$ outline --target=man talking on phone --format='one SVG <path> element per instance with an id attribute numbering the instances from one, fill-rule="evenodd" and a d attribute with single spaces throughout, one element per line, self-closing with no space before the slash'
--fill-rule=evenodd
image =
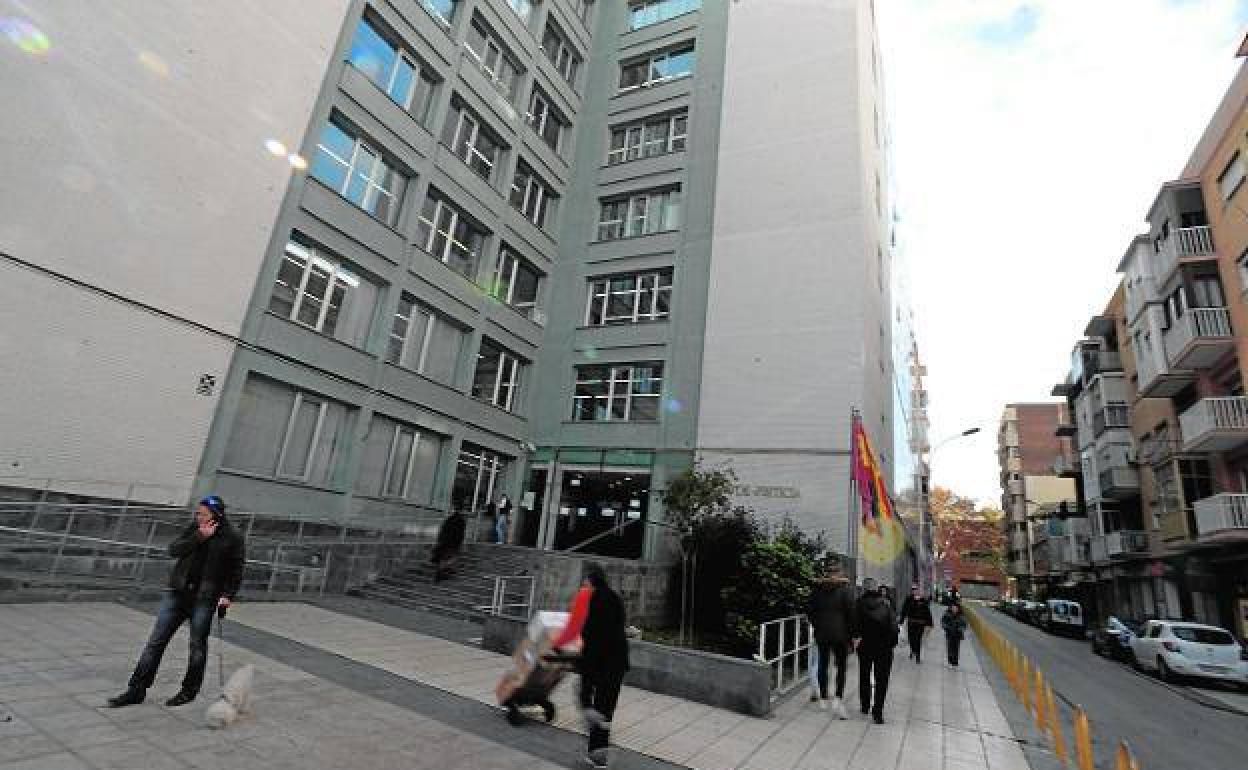
<path id="1" fill-rule="evenodd" d="M 117 708 L 142 703 L 154 680 L 167 644 L 184 621 L 190 621 L 189 663 L 180 691 L 166 702 L 166 706 L 175 707 L 187 704 L 196 698 L 202 684 L 207 661 L 207 645 L 215 612 L 228 610 L 241 582 L 244 564 L 244 538 L 232 528 L 225 516 L 225 502 L 213 494 L 200 500 L 194 519 L 168 547 L 169 555 L 175 559 L 168 586 L 160 605 L 154 627 L 124 693 L 108 700 L 108 707 Z"/>

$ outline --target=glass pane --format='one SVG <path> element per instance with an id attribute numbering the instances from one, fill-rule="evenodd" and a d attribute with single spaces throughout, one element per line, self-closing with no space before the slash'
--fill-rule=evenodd
<path id="1" fill-rule="evenodd" d="M 295 244 L 290 244 L 279 268 L 279 272 L 275 282 L 273 294 L 270 301 L 269 310 L 284 318 L 291 318 L 296 297 L 306 264 L 306 259 L 291 254 L 290 249 Z"/>
<path id="2" fill-rule="evenodd" d="M 617 395 L 611 399 L 609 420 L 626 420 L 628 416 L 628 397 L 625 395 Z"/>
<path id="3" fill-rule="evenodd" d="M 333 336 L 337 326 L 342 305 L 347 295 L 348 287 L 338 281 L 334 283 L 325 312 L 325 317 L 321 327 L 323 333 Z"/>
<path id="4" fill-rule="evenodd" d="M 312 263 L 297 313 L 297 320 L 301 323 L 319 329 L 319 323 L 322 304 L 329 288 L 329 283 L 332 272 L 332 265 L 320 259 L 314 259 Z"/>
<path id="5" fill-rule="evenodd" d="M 471 395 L 475 398 L 489 400 L 493 398 L 495 385 L 501 364 L 500 359 L 501 353 L 497 349 L 483 345 L 477 359 Z"/>
<path id="6" fill-rule="evenodd" d="M 393 100 L 405 108 L 409 106 L 411 94 L 416 76 L 416 71 L 411 62 L 402 57 L 398 57 L 393 82 L 389 90 L 389 94 Z"/>
<path id="7" fill-rule="evenodd" d="M 384 90 L 387 86 L 391 70 L 397 57 L 394 49 L 372 26 L 366 19 L 360 19 L 348 58 L 351 63 L 377 85 Z"/>
<path id="8" fill-rule="evenodd" d="M 681 224 L 681 217 L 682 213 L 681 202 L 681 190 L 674 190 L 664 195 L 662 223 L 659 227 L 663 230 L 670 230 L 679 228 Z"/>
<path id="9" fill-rule="evenodd" d="M 636 295 L 632 292 L 625 293 L 612 293 L 609 299 L 607 311 L 607 321 L 632 319 L 634 314 L 634 307 Z"/>
<path id="10" fill-rule="evenodd" d="M 389 496 L 403 496 L 412 454 L 415 443 L 415 433 L 407 428 L 400 428 L 394 442 L 393 450 L 390 457 L 389 472 L 386 487 L 385 494 Z"/>
<path id="11" fill-rule="evenodd" d="M 311 175 L 336 191 L 341 192 L 345 186 L 350 162 L 354 149 L 354 140 L 341 129 L 331 122 L 323 129 L 310 170 Z"/>
<path id="12" fill-rule="evenodd" d="M 404 347 L 407 340 L 414 309 L 414 303 L 411 297 L 404 294 L 401 298 L 393 320 L 388 344 L 386 360 L 391 363 L 400 364 Z"/>
<path id="13" fill-rule="evenodd" d="M 367 205 L 366 197 L 376 155 L 363 145 L 359 145 L 351 169 L 352 173 L 344 193 L 345 197 L 363 208 L 371 209 L 371 206 Z"/>
<path id="14" fill-rule="evenodd" d="M 514 289 L 512 295 L 512 304 L 519 307 L 530 306 L 536 303 L 541 276 L 526 263 L 521 263 L 516 272 Z"/>
<path id="15" fill-rule="evenodd" d="M 320 413 L 322 403 L 305 397 L 299 403 L 294 412 L 288 434 L 282 466 L 279 470 L 279 475 L 299 478 L 303 477 L 307 471 L 313 436 Z"/>
<path id="16" fill-rule="evenodd" d="M 307 475 L 308 484 L 325 484 L 329 482 L 333 471 L 337 466 L 339 457 L 346 447 L 350 433 L 348 429 L 348 410 L 344 405 L 334 402 L 326 402 L 321 426 L 316 445 L 313 449 Z"/>
<path id="17" fill-rule="evenodd" d="M 269 380 L 252 376 L 244 384 L 222 463 L 224 467 L 269 475 L 275 472 L 295 396 L 293 389 Z"/>
<path id="18" fill-rule="evenodd" d="M 650 396 L 634 396 L 632 400 L 630 419 L 634 421 L 653 421 L 658 419 L 658 412 L 659 398 Z"/>
<path id="19" fill-rule="evenodd" d="M 356 490 L 363 495 L 378 496 L 383 494 L 383 485 L 389 452 L 393 437 L 395 422 L 379 415 L 374 415 L 362 449 L 360 463 L 356 479 Z"/>

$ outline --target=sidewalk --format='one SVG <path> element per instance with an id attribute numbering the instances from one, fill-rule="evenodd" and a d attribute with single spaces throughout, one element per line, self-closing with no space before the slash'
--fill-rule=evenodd
<path id="1" fill-rule="evenodd" d="M 494 685 L 508 660 L 470 646 L 304 604 L 239 604 L 228 629 L 227 666 L 257 665 L 256 716 L 224 732 L 203 728 L 202 713 L 215 695 L 216 638 L 201 700 L 180 710 L 159 705 L 176 690 L 185 664 L 185 630 L 172 642 L 156 686 L 144 705 L 115 711 L 100 708 L 104 699 L 122 688 L 153 619 L 150 615 L 115 604 L 0 604 L 0 766 L 19 770 L 131 767 L 158 768 L 532 768 L 574 767 L 585 749 L 574 702 L 575 678 L 557 690 L 558 730 L 535 724 L 512 729 L 492 707 Z M 973 641 L 964 645 L 962 671 L 948 669 L 938 655 L 944 640 L 935 634 L 928 641 L 925 663 L 917 667 L 899 647 L 883 727 L 858 715 L 852 656 L 847 691 L 852 718 L 843 722 L 809 706 L 805 690 L 779 706 L 770 718 L 758 719 L 627 687 L 615 720 L 616 768 L 780 769 L 927 770 L 1028 770 L 1028 765 L 981 671 Z"/>

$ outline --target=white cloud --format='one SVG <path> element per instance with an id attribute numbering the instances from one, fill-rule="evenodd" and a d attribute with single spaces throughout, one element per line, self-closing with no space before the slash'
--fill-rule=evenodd
<path id="1" fill-rule="evenodd" d="M 901 223 L 922 351 L 928 365 L 935 439 L 976 424 L 984 430 L 980 435 L 947 445 L 934 460 L 935 482 L 982 500 L 997 500 L 996 423 L 1005 402 L 1047 400 L 1051 386 L 1066 375 L 1069 353 L 1089 317 L 1103 308 L 1117 282 L 1115 267 L 1161 183 L 1177 176 L 1239 64 L 1233 55 L 1248 19 L 1248 0 L 1117 0 L 984 3 L 980 0 L 877 0 Z"/>

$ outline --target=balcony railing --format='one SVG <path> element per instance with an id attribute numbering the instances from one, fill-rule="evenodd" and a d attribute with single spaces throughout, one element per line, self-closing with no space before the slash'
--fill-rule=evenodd
<path id="1" fill-rule="evenodd" d="M 1098 535 L 1090 538 L 1089 543 L 1089 555 L 1092 563 L 1105 563 L 1109 561 L 1109 557 L 1107 547 L 1107 537 L 1104 535 Z"/>
<path id="2" fill-rule="evenodd" d="M 1198 532 L 1200 537 L 1230 532 L 1237 532 L 1248 535 L 1248 494 L 1220 494 L 1197 501 L 1193 504 Z"/>
<path id="3" fill-rule="evenodd" d="M 1229 350 L 1234 343 L 1227 309 L 1223 307 L 1191 308 L 1164 334 L 1163 339 L 1168 361 L 1174 368 L 1197 368 L 1209 366 Z"/>
<path id="4" fill-rule="evenodd" d="M 1182 259 L 1192 257 L 1211 257 L 1215 254 L 1210 226 L 1176 228 L 1161 245 L 1156 257 L 1158 283 L 1163 285 Z"/>
<path id="5" fill-rule="evenodd" d="M 1086 353 L 1083 365 L 1085 376 L 1089 378 L 1095 374 L 1102 373 L 1123 372 L 1123 367 L 1120 353 L 1116 351 L 1091 351 Z"/>
<path id="6" fill-rule="evenodd" d="M 1053 466 L 1054 474 L 1060 477 L 1072 478 L 1078 476 L 1081 472 L 1079 460 L 1065 455 L 1059 455 L 1054 460 Z"/>
<path id="7" fill-rule="evenodd" d="M 1099 483 L 1101 494 L 1106 497 L 1116 499 L 1123 499 L 1138 496 L 1140 485 L 1138 472 L 1135 468 L 1127 467 L 1113 467 L 1100 472 Z"/>
<path id="8" fill-rule="evenodd" d="M 1248 441 L 1248 397 L 1234 396 L 1202 399 L 1179 416 L 1185 451 L 1229 451 Z"/>
<path id="9" fill-rule="evenodd" d="M 1095 435 L 1099 436 L 1109 429 L 1130 428 L 1130 416 L 1129 407 L 1124 404 L 1110 404 L 1095 412 L 1093 416 L 1093 426 Z"/>
<path id="10" fill-rule="evenodd" d="M 1088 566 L 1090 562 L 1090 543 L 1087 537 L 1067 537 L 1062 544 L 1062 561 L 1067 569 Z"/>
<path id="11" fill-rule="evenodd" d="M 1149 548 L 1148 536 L 1146 532 L 1130 530 L 1122 530 L 1105 535 L 1105 547 L 1110 558 L 1119 557 L 1148 552 Z"/>

